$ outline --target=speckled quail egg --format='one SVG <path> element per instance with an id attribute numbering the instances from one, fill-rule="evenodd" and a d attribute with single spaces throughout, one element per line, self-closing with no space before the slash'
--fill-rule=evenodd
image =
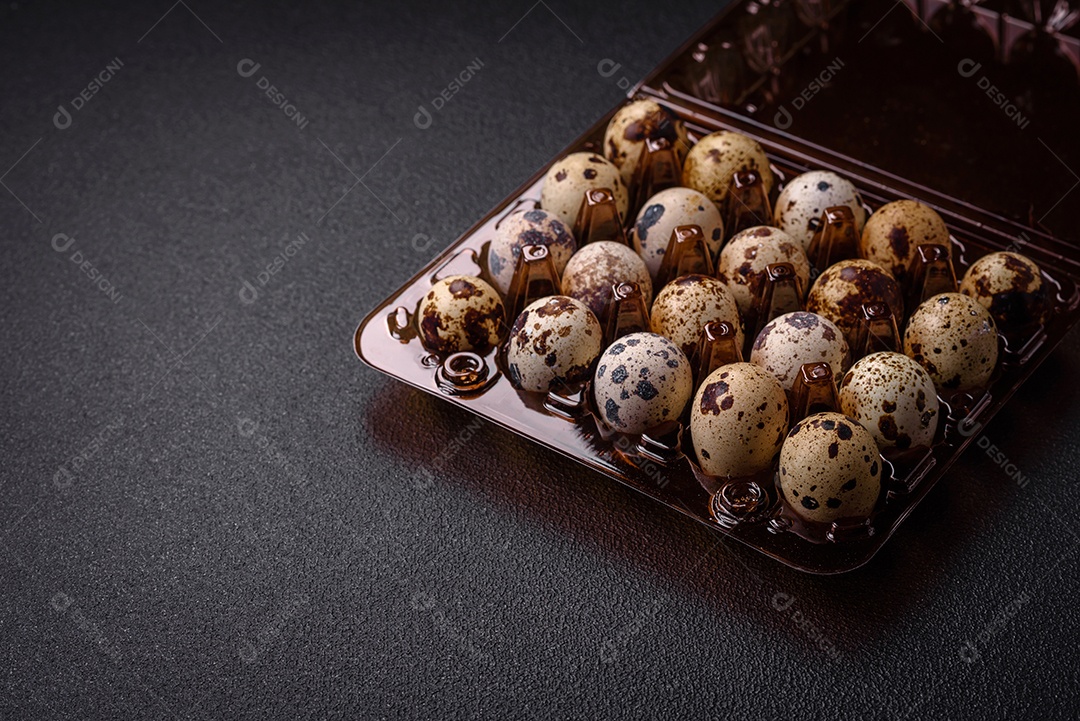
<path id="1" fill-rule="evenodd" d="M 530 245 L 542 245 L 547 247 L 556 271 L 561 274 L 570 258 L 578 248 L 568 227 L 554 214 L 541 209 L 533 209 L 514 212 L 501 220 L 498 224 L 488 249 L 487 262 L 488 270 L 494 284 L 503 295 L 508 292 L 522 247 Z"/>
<path id="2" fill-rule="evenodd" d="M 942 293 L 923 302 L 910 317 L 904 336 L 904 352 L 923 366 L 939 390 L 958 391 L 974 391 L 986 386 L 997 364 L 999 346 L 995 323 L 988 310 L 970 297 L 957 293 Z"/>
<path id="3" fill-rule="evenodd" d="M 839 519 L 865 519 L 873 511 L 881 491 L 881 466 L 878 448 L 871 433 L 857 421 L 842 414 L 827 412 L 808 416 L 793 427 L 784 441 L 780 456 L 778 481 L 784 498 L 799 518 L 812 522 L 831 523 Z"/>
<path id="4" fill-rule="evenodd" d="M 680 159 L 684 158 L 690 144 L 685 125 L 671 110 L 650 99 L 641 99 L 629 103 L 618 110 L 608 124 L 603 145 L 607 159 L 620 169 L 621 175 L 627 186 L 631 185 L 634 172 L 645 150 L 645 140 L 668 139 Z"/>
<path id="5" fill-rule="evenodd" d="M 419 334 L 424 347 L 433 352 L 448 353 L 473 350 L 483 352 L 496 345 L 505 326 L 505 313 L 503 304 L 497 291 L 480 278 L 460 275 L 445 278 L 436 282 L 420 302 L 416 318 Z"/>
<path id="6" fill-rule="evenodd" d="M 805 252 L 800 243 L 782 230 L 767 226 L 757 226 L 743 230 L 731 238 L 721 251 L 716 277 L 724 281 L 734 296 L 741 312 L 746 313 L 753 307 L 755 291 L 766 278 L 767 266 L 774 263 L 787 262 L 793 265 L 803 293 L 807 293 L 810 282 L 810 265 Z"/>
<path id="7" fill-rule="evenodd" d="M 876 262 L 889 269 L 899 281 L 904 282 L 908 275 L 910 262 L 915 255 L 918 245 L 925 243 L 941 244 L 951 251 L 951 242 L 948 229 L 940 215 L 928 206 L 913 200 L 900 200 L 886 204 L 873 213 L 867 221 L 859 242 L 859 253 L 862 257 Z"/>
<path id="8" fill-rule="evenodd" d="M 723 243 L 724 230 L 721 215 L 715 204 L 700 192 L 685 187 L 673 187 L 662 191 L 649 198 L 639 212 L 631 235 L 635 249 L 645 262 L 654 280 L 659 271 L 672 233 L 679 225 L 696 225 L 700 227 L 714 261 Z"/>
<path id="9" fill-rule="evenodd" d="M 769 467 L 780 448 L 789 426 L 789 410 L 787 396 L 775 377 L 758 366 L 750 363 L 734 363 L 719 367 L 707 377 L 698 390 L 691 409 L 691 436 L 700 467 L 705 473 L 715 476 L 750 476 Z"/>
<path id="10" fill-rule="evenodd" d="M 723 283 L 714 278 L 698 274 L 689 274 L 680 277 L 667 284 L 657 297 L 651 309 L 650 320 L 652 331 L 673 340 L 688 357 L 694 353 L 699 343 L 703 326 L 709 321 L 726 321 L 736 329 L 736 343 L 741 349 L 744 336 L 737 304 Z"/>
<path id="11" fill-rule="evenodd" d="M 850 181 L 830 171 L 818 170 L 801 174 L 790 181 L 781 192 L 776 203 L 775 212 L 775 224 L 802 243 L 804 250 L 808 250 L 814 235 L 819 227 L 822 216 L 828 207 L 845 206 L 851 209 L 857 232 L 861 233 L 866 221 L 867 214 L 858 191 Z"/>
<path id="12" fill-rule="evenodd" d="M 773 374 L 786 390 L 792 390 L 803 364 L 828 362 L 835 378 L 839 379 L 851 363 L 849 347 L 841 330 L 828 319 L 810 312 L 798 311 L 779 316 L 765 325 L 754 341 L 751 353 L 751 361 Z"/>
<path id="13" fill-rule="evenodd" d="M 971 297 L 987 308 L 1000 329 L 1006 330 L 1044 322 L 1048 314 L 1049 308 L 1039 267 L 1028 258 L 1017 253 L 1004 251 L 989 254 L 975 262 L 966 273 L 960 286 L 960 293 Z"/>
<path id="14" fill-rule="evenodd" d="M 872 434 L 880 449 L 895 448 L 899 450 L 932 445 L 939 418 L 939 404 L 933 382 L 922 366 L 904 354 L 889 352 L 878 352 L 862 358 L 844 375 L 839 388 L 839 398 L 843 412 L 859 421 Z"/>
<path id="15" fill-rule="evenodd" d="M 598 318 L 602 318 L 611 297 L 613 285 L 622 282 L 633 282 L 638 283 L 647 308 L 652 302 L 652 285 L 650 276 L 643 260 L 627 246 L 613 241 L 598 241 L 581 248 L 568 262 L 562 277 L 562 293 L 584 302 Z"/>
<path id="16" fill-rule="evenodd" d="M 852 346 L 863 318 L 862 305 L 877 302 L 887 303 L 900 325 L 903 317 L 903 298 L 901 288 L 890 272 L 876 263 L 861 259 L 848 259 L 830 266 L 816 280 L 807 297 L 806 310 L 822 315 L 833 322 L 843 331 L 848 344 Z M 852 347 L 852 352 L 860 353 L 861 349 Z"/>
<path id="17" fill-rule="evenodd" d="M 760 174 L 766 194 L 772 191 L 774 178 L 768 159 L 759 143 L 750 137 L 731 131 L 718 131 L 705 136 L 688 152 L 683 168 L 682 185 L 701 191 L 719 205 L 726 199 L 734 173 L 738 171 L 755 170 Z"/>
<path id="18" fill-rule="evenodd" d="M 593 382 L 593 395 L 602 421 L 612 429 L 629 434 L 640 434 L 664 422 L 678 420 L 693 392 L 692 374 L 689 362 L 680 349 L 668 339 L 653 333 L 642 332 L 625 335 L 609 346 L 600 358 Z"/>
<path id="19" fill-rule="evenodd" d="M 595 315 L 581 302 L 565 296 L 548 296 L 527 306 L 517 318 L 511 329 L 506 354 L 508 375 L 513 385 L 520 390 L 539 392 L 564 389 L 569 385 L 588 380 L 592 370 L 592 365 L 603 349 L 603 331 Z"/>
<path id="20" fill-rule="evenodd" d="M 580 152 L 568 155 L 554 163 L 546 173 L 541 192 L 541 207 L 557 215 L 568 227 L 573 228 L 586 192 L 593 189 L 606 188 L 612 191 L 621 218 L 626 218 L 629 199 L 627 187 L 623 181 L 618 168 L 597 153 Z"/>

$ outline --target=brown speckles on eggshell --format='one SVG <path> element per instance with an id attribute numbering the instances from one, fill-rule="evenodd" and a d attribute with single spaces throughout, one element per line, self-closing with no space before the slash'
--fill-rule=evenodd
<path id="1" fill-rule="evenodd" d="M 893 226 L 887 233 L 889 243 L 896 257 L 901 258 L 908 258 L 910 251 L 910 242 L 906 228 L 902 226 Z"/>
<path id="2" fill-rule="evenodd" d="M 724 247 L 720 255 L 716 276 L 726 284 L 738 303 L 740 312 L 747 313 L 753 305 L 753 289 L 766 279 L 767 265 L 783 262 L 791 263 L 804 294 L 810 284 L 810 264 L 800 244 L 783 231 L 768 226 L 755 226 L 737 233 Z"/>
<path id="3" fill-rule="evenodd" d="M 689 364 L 678 349 L 669 340 L 652 333 L 635 333 L 624 337 L 607 349 L 601 357 L 600 366 L 593 382 L 594 398 L 598 408 L 615 407 L 615 417 L 608 413 L 605 417 L 606 423 L 614 430 L 632 434 L 642 433 L 670 418 L 676 418 L 681 414 L 693 391 Z M 677 368 L 669 368 L 665 363 L 674 357 L 682 361 Z M 615 368 L 609 373 L 604 373 L 607 367 Z"/>
<path id="4" fill-rule="evenodd" d="M 923 243 L 940 244 L 951 251 L 951 242 L 948 229 L 940 215 L 928 206 L 913 200 L 899 200 L 887 204 L 878 209 L 867 221 L 859 240 L 859 252 L 862 257 L 876 262 L 889 269 L 901 283 L 906 279 L 909 265 L 914 257 L 917 246 Z"/>
<path id="5" fill-rule="evenodd" d="M 960 285 L 960 292 L 973 298 L 989 311 L 995 322 L 1002 329 L 1008 331 L 1025 328 L 1044 322 L 1049 315 L 1050 305 L 1038 266 L 1027 257 L 1014 252 L 997 252 L 985 256 L 974 263 L 965 275 Z"/>
<path id="6" fill-rule="evenodd" d="M 578 251 L 568 262 L 562 278 L 562 293 L 586 304 L 598 318 L 602 318 L 611 298 L 613 285 L 622 282 L 635 282 L 639 285 L 647 307 L 652 301 L 652 283 L 647 269 L 640 257 L 625 245 L 611 241 L 599 241 L 590 244 Z"/>
<path id="7" fill-rule="evenodd" d="M 688 152 L 683 168 L 682 185 L 701 191 L 716 203 L 722 202 L 727 197 L 734 172 L 754 169 L 760 174 L 766 192 L 771 191 L 775 181 L 769 162 L 760 145 L 750 137 L 730 131 L 718 131 L 705 136 Z"/>
<path id="8" fill-rule="evenodd" d="M 780 316 L 766 325 L 755 340 L 752 348 L 750 360 L 775 375 L 785 389 L 791 390 L 803 364 L 817 362 L 828 362 L 835 377 L 840 378 L 851 363 L 849 347 L 843 335 L 830 320 L 804 310 Z M 818 329 L 827 329 L 829 333 L 823 333 Z"/>
<path id="9" fill-rule="evenodd" d="M 511 212 L 499 222 L 488 248 L 487 265 L 489 276 L 497 289 L 505 295 L 508 291 L 523 247 L 527 245 L 542 245 L 546 247 L 556 271 L 561 274 L 570 258 L 578 247 L 569 228 L 554 214 L 538 208 Z"/>
<path id="10" fill-rule="evenodd" d="M 711 475 L 722 476 L 749 475 L 768 467 L 779 448 L 788 427 L 788 410 L 786 394 L 774 377 L 751 363 L 735 363 L 718 368 L 704 381 L 698 391 L 691 413 L 691 436 L 702 470 Z"/>
<path id="11" fill-rule="evenodd" d="M 473 350 L 483 352 L 496 345 L 505 326 L 504 308 L 498 293 L 488 284 L 479 278 L 468 276 L 452 276 L 435 283 L 421 301 L 417 314 L 417 325 L 422 344 L 432 352 L 449 354 L 455 352 Z"/>
<path id="12" fill-rule="evenodd" d="M 568 390 L 569 386 L 588 380 L 592 366 L 602 349 L 602 330 L 598 320 L 584 305 L 573 299 L 561 296 L 552 296 L 538 300 L 526 307 L 515 321 L 507 348 L 507 363 L 516 367 L 511 379 L 513 385 L 520 390 L 539 392 Z M 530 318 L 538 321 L 530 324 Z"/>
<path id="13" fill-rule="evenodd" d="M 776 225 L 800 242 L 804 250 L 808 249 L 825 208 L 844 205 L 850 208 L 855 219 L 856 231 L 861 233 L 866 220 L 866 213 L 858 192 L 850 181 L 830 171 L 817 170 L 805 173 L 794 178 L 785 186 L 776 203 Z"/>
<path id="14" fill-rule="evenodd" d="M 651 140 L 667 139 L 681 161 L 690 146 L 689 138 L 684 123 L 671 110 L 651 99 L 639 99 L 627 103 L 614 114 L 605 131 L 604 146 L 608 160 L 618 167 L 625 183 L 630 184 L 637 166 L 645 151 L 645 140 Z"/>
<path id="15" fill-rule="evenodd" d="M 679 278 L 668 285 L 660 292 L 652 306 L 650 317 L 651 330 L 670 339 L 678 345 L 685 355 L 692 355 L 698 346 L 703 326 L 709 321 L 722 321 L 731 324 L 736 330 L 736 341 L 740 346 L 743 342 L 743 328 L 737 304 L 723 283 L 714 278 L 698 274 L 690 274 Z"/>
<path id="16" fill-rule="evenodd" d="M 723 239 L 723 222 L 718 208 L 709 198 L 697 191 L 683 187 L 673 187 L 659 192 L 647 200 L 639 212 L 631 233 L 631 240 L 635 250 L 645 261 L 651 275 L 654 279 L 662 264 L 669 240 L 675 228 L 685 225 L 696 225 L 701 228 L 708 248 L 714 259 L 719 254 Z"/>
<path id="17" fill-rule="evenodd" d="M 862 304 L 885 302 L 899 319 L 903 317 L 903 298 L 900 286 L 888 270 L 873 262 L 860 259 L 852 259 L 839 262 L 823 272 L 811 288 L 807 298 L 806 310 L 817 313 L 832 321 L 842 330 L 848 342 L 852 343 L 862 318 Z"/>
<path id="18" fill-rule="evenodd" d="M 890 352 L 882 352 L 869 355 L 857 362 L 845 376 L 839 388 L 839 398 L 844 412 L 862 423 L 871 433 L 881 449 L 893 447 L 903 449 L 915 446 L 928 446 L 932 443 L 937 426 L 938 402 L 933 383 L 927 371 L 917 362 L 902 354 Z"/>
<path id="19" fill-rule="evenodd" d="M 974 299 L 958 293 L 944 293 L 927 300 L 916 309 L 909 320 L 904 335 L 905 353 L 924 367 L 938 388 L 968 391 L 980 389 L 986 385 L 997 364 L 998 354 L 998 343 L 995 323 L 989 312 Z"/>
<path id="20" fill-rule="evenodd" d="M 482 295 L 483 291 L 469 279 L 465 277 L 457 277 L 450 282 L 449 286 L 449 290 L 456 299 L 463 300 Z"/>
<path id="21" fill-rule="evenodd" d="M 587 191 L 606 187 L 612 191 L 620 216 L 625 217 L 628 210 L 629 194 L 618 168 L 601 156 L 586 151 L 568 155 L 553 163 L 546 174 L 541 191 L 541 208 L 558 216 L 563 223 L 572 229 Z"/>
<path id="22" fill-rule="evenodd" d="M 717 380 L 711 383 L 706 384 L 702 391 L 699 395 L 698 406 L 702 413 L 709 413 L 715 415 L 721 413 L 720 403 L 720 399 L 727 395 L 730 386 L 722 380 Z"/>
<path id="23" fill-rule="evenodd" d="M 827 523 L 843 518 L 864 518 L 873 511 L 880 492 L 880 477 L 876 451 L 871 455 L 864 451 L 875 444 L 869 432 L 856 420 L 837 413 L 825 413 L 811 416 L 799 422 L 787 436 L 780 453 L 780 488 L 793 510 L 806 520 Z M 806 498 L 812 499 L 812 503 L 805 503 Z"/>

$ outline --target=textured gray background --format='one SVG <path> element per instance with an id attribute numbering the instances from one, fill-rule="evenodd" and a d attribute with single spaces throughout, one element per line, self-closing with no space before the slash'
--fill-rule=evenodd
<path id="1" fill-rule="evenodd" d="M 985 434 L 1030 482 L 1023 489 L 987 455 L 971 450 L 868 568 L 836 579 L 803 576 L 746 549 L 717 544 L 718 536 L 600 477 L 361 366 L 349 348 L 360 317 L 621 98 L 617 77 L 636 81 L 715 12 L 711 3 L 589 4 L 511 2 L 485 9 L 375 2 L 366 7 L 165 2 L 99 9 L 15 3 L 0 8 L 0 75 L 1 179 L 3 335 L 0 494 L 0 718 L 579 717 L 1068 717 L 1078 707 L 1075 518 L 1080 392 L 1070 375 L 1080 364 L 1080 334 L 1073 334 Z M 412 117 L 476 57 L 484 66 L 423 131 Z M 60 131 L 51 118 L 116 56 L 124 66 Z M 309 237 L 249 306 L 237 294 L 301 232 Z M 276 85 L 309 121 L 299 130 L 255 86 L 261 75 Z M 69 258 L 79 250 L 121 295 L 114 303 Z M 612 79 L 596 73 L 604 57 L 623 65 Z M 235 70 L 244 57 L 262 64 L 250 79 Z M 50 246 L 60 232 L 76 239 L 64 254 Z"/>

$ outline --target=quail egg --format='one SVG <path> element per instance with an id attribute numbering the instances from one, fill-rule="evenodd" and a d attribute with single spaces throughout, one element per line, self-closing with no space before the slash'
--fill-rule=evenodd
<path id="1" fill-rule="evenodd" d="M 613 241 L 598 241 L 585 246 L 575 253 L 566 266 L 562 279 L 562 293 L 584 302 L 598 318 L 602 318 L 611 297 L 613 285 L 623 282 L 634 282 L 639 285 L 647 308 L 652 302 L 652 285 L 650 276 L 643 260 L 627 246 Z"/>
<path id="2" fill-rule="evenodd" d="M 679 225 L 696 225 L 700 227 L 714 261 L 723 243 L 724 230 L 720 212 L 712 201 L 700 192 L 685 187 L 673 187 L 662 191 L 651 197 L 640 210 L 631 234 L 635 249 L 645 262 L 654 280 L 659 271 L 672 233 Z"/>
<path id="3" fill-rule="evenodd" d="M 629 103 L 618 110 L 610 121 L 605 132 L 604 147 L 607 159 L 620 169 L 623 181 L 629 188 L 635 170 L 645 151 L 645 140 L 657 140 L 662 138 L 668 140 L 680 159 L 684 158 L 690 144 L 685 125 L 671 110 L 650 99 L 641 99 Z"/>
<path id="4" fill-rule="evenodd" d="M 508 375 L 513 385 L 520 390 L 539 392 L 564 389 L 569 385 L 588 380 L 592 370 L 592 365 L 603 349 L 603 331 L 595 315 L 581 302 L 565 296 L 548 296 L 527 306 L 517 318 L 511 329 L 506 352 Z"/>
<path id="5" fill-rule="evenodd" d="M 433 352 L 442 353 L 451 353 L 463 351 L 485 351 L 496 345 L 505 326 L 505 313 L 503 304 L 497 291 L 480 278 L 460 275 L 445 278 L 436 282 L 420 302 L 416 318 L 420 337 L 424 347 Z"/>
<path id="6" fill-rule="evenodd" d="M 792 390 L 803 364 L 824 362 L 830 365 L 834 378 L 839 379 L 851 362 L 849 347 L 841 330 L 828 319 L 810 312 L 798 311 L 779 316 L 766 324 L 754 341 L 751 353 L 751 362 L 760 366 L 774 375 L 785 390 Z"/>
<path id="7" fill-rule="evenodd" d="M 726 199 L 734 173 L 753 169 L 759 173 L 766 193 L 772 192 L 774 178 L 768 159 L 759 143 L 750 137 L 731 131 L 718 131 L 705 136 L 690 150 L 684 163 L 682 179 L 683 185 L 702 192 L 719 205 Z"/>
<path id="8" fill-rule="evenodd" d="M 938 389 L 953 391 L 974 391 L 986 386 L 996 366 L 998 357 L 998 340 L 995 323 L 988 310 L 972 298 L 958 293 L 942 293 L 923 302 L 911 316 L 904 334 L 904 352 L 923 366 Z"/>
<path id="9" fill-rule="evenodd" d="M 719 367 L 707 377 L 698 390 L 691 409 L 691 436 L 701 469 L 707 474 L 715 476 L 750 476 L 769 467 L 780 448 L 789 426 L 789 410 L 787 396 L 775 377 L 753 363 L 734 363 Z"/>
<path id="10" fill-rule="evenodd" d="M 857 232 L 861 233 L 866 221 L 867 214 L 858 191 L 850 181 L 830 171 L 818 170 L 801 174 L 790 181 L 780 194 L 776 203 L 775 216 L 776 225 L 801 242 L 804 250 L 808 250 L 811 242 L 818 228 L 823 214 L 828 207 L 846 206 L 852 210 Z"/>
<path id="11" fill-rule="evenodd" d="M 905 282 L 909 272 L 909 266 L 919 244 L 930 243 L 941 244 L 951 251 L 951 242 L 948 229 L 940 215 L 928 206 L 913 200 L 899 200 L 884 205 L 871 215 L 864 228 L 859 243 L 859 256 L 878 263 L 892 272 L 899 281 Z"/>
<path id="12" fill-rule="evenodd" d="M 810 415 L 795 425 L 788 434 L 781 449 L 778 478 L 781 492 L 792 510 L 802 519 L 813 522 L 830 523 L 840 519 L 864 519 L 872 513 L 881 491 L 881 463 L 874 437 L 857 421 L 842 414 L 828 412 Z"/>
<path id="13" fill-rule="evenodd" d="M 879 352 L 867 356 L 856 362 L 844 376 L 839 388 L 839 398 L 843 412 L 857 420 L 872 434 L 880 450 L 895 448 L 901 450 L 932 445 L 939 418 L 939 403 L 933 382 L 922 366 L 904 354 L 889 352 Z"/>
<path id="14" fill-rule="evenodd" d="M 625 335 L 608 347 L 600 358 L 593 382 L 593 393 L 597 408 L 604 423 L 614 430 L 629 434 L 640 434 L 664 422 L 678 420 L 693 392 L 692 374 L 688 360 L 679 348 L 667 338 L 651 333 L 642 332 Z"/>
<path id="15" fill-rule="evenodd" d="M 903 314 L 902 292 L 899 285 L 889 271 L 876 263 L 860 259 L 849 259 L 832 265 L 821 274 L 811 288 L 807 299 L 806 310 L 819 314 L 832 321 L 842 330 L 853 353 L 860 353 L 861 349 L 852 347 L 863 318 L 862 305 L 877 302 L 887 303 L 900 324 Z"/>
<path id="16" fill-rule="evenodd" d="M 983 257 L 973 264 L 965 275 L 960 286 L 960 292 L 973 298 L 990 311 L 998 327 L 1004 330 L 1045 322 L 1049 309 L 1039 267 L 1027 257 L 1014 252 L 996 252 Z"/>
<path id="17" fill-rule="evenodd" d="M 620 218 L 626 218 L 629 198 L 626 184 L 622 180 L 619 169 L 606 159 L 596 153 L 580 152 L 568 155 L 553 164 L 546 174 L 541 191 L 541 207 L 558 216 L 570 229 L 574 226 L 586 192 L 593 189 L 608 188 L 614 196 Z"/>
<path id="18" fill-rule="evenodd" d="M 714 278 L 698 274 L 688 274 L 673 280 L 664 287 L 653 304 L 650 315 L 651 328 L 653 332 L 666 337 L 675 342 L 688 357 L 692 356 L 698 346 L 703 326 L 709 321 L 726 321 L 736 329 L 736 343 L 741 349 L 744 337 L 737 304 L 722 282 Z"/>
<path id="19" fill-rule="evenodd" d="M 731 238 L 721 251 L 716 277 L 725 282 L 735 298 L 742 313 L 747 313 L 753 305 L 755 291 L 766 278 L 767 266 L 774 263 L 786 262 L 793 264 L 803 295 L 807 292 L 810 280 L 810 264 L 800 242 L 778 228 L 766 226 L 755 226 L 742 231 Z"/>
<path id="20" fill-rule="evenodd" d="M 542 245 L 547 247 L 556 271 L 561 274 L 570 258 L 578 248 L 568 227 L 557 216 L 542 209 L 533 209 L 514 212 L 501 220 L 497 226 L 489 247 L 487 258 L 488 270 L 494 284 L 502 294 L 508 293 L 522 247 L 530 245 Z"/>

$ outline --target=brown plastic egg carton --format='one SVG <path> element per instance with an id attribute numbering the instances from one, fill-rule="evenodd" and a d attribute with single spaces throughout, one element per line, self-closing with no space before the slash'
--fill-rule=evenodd
<path id="1" fill-rule="evenodd" d="M 423 349 L 415 329 L 415 313 L 421 299 L 437 279 L 462 274 L 487 278 L 485 256 L 497 222 L 513 211 L 537 206 L 547 165 L 363 319 L 354 336 L 355 353 L 367 364 L 415 387 L 434 394 L 533 441 L 576 460 L 714 529 L 795 568 L 826 575 L 851 570 L 867 562 L 946 472 L 965 448 L 1080 318 L 1080 251 L 1042 224 L 1026 225 L 928 186 L 769 127 L 753 116 L 758 108 L 750 98 L 777 74 L 766 67 L 761 78 L 744 78 L 748 92 L 734 88 L 728 101 L 699 93 L 711 43 L 754 32 L 744 19 L 759 14 L 745 2 L 733 4 L 629 94 L 657 98 L 684 120 L 694 140 L 719 129 L 737 130 L 757 139 L 766 150 L 778 182 L 768 197 L 753 174 L 738 178 L 741 203 L 725 208 L 726 237 L 749 225 L 768 224 L 769 209 L 786 180 L 811 169 L 833 170 L 853 181 L 871 210 L 896 199 L 915 198 L 939 211 L 952 235 L 952 263 L 958 279 L 977 258 L 994 251 L 1017 248 L 1040 265 L 1051 311 L 1045 323 L 1000 336 L 1001 358 L 985 393 L 939 395 L 941 418 L 933 447 L 883 459 L 882 493 L 870 520 L 811 528 L 785 507 L 774 481 L 775 467 L 751 478 L 709 478 L 697 468 L 686 424 L 670 423 L 641 437 L 610 432 L 594 411 L 588 384 L 547 395 L 515 391 L 505 373 L 500 346 L 486 353 L 433 354 Z M 652 148 L 639 180 L 627 218 L 616 221 L 612 202 L 601 192 L 586 201 L 576 228 L 579 248 L 591 240 L 622 239 L 643 200 L 672 181 L 671 156 L 661 144 Z M 535 252 L 526 251 L 505 301 L 508 328 L 527 301 L 557 291 L 558 280 L 541 247 Z M 806 366 L 792 405 L 793 424 L 807 412 L 834 404 L 834 382 L 826 364 L 823 368 Z M 644 309 L 634 286 L 616 287 L 615 300 L 601 319 L 607 340 L 640 328 Z M 767 320 L 791 307 L 782 300 L 791 278 L 783 265 L 769 268 L 774 279 L 758 288 L 757 317 L 745 319 L 748 343 Z M 699 383 L 709 369 L 736 357 L 731 328 L 719 323 L 703 330 L 703 343 L 695 361 Z M 914 302 L 947 288 L 940 259 L 928 248 L 907 294 Z M 692 226 L 672 242 L 661 276 L 702 269 Z M 864 348 L 853 348 L 853 363 L 864 352 L 895 343 L 888 309 L 868 306 Z M 842 251 L 844 218 L 824 218 L 816 249 L 819 264 Z M 604 131 L 616 107 L 554 159 L 583 150 L 600 153 Z M 820 50 L 819 36 L 833 32 L 828 23 L 851 11 L 853 1 L 806 26 L 804 47 Z M 799 58 L 798 37 L 787 51 L 775 53 L 779 69 Z M 1059 233 L 1075 239 L 1075 213 L 1055 220 Z M 972 178 L 973 189 L 987 179 Z M 783 102 L 782 93 L 768 102 Z"/>

